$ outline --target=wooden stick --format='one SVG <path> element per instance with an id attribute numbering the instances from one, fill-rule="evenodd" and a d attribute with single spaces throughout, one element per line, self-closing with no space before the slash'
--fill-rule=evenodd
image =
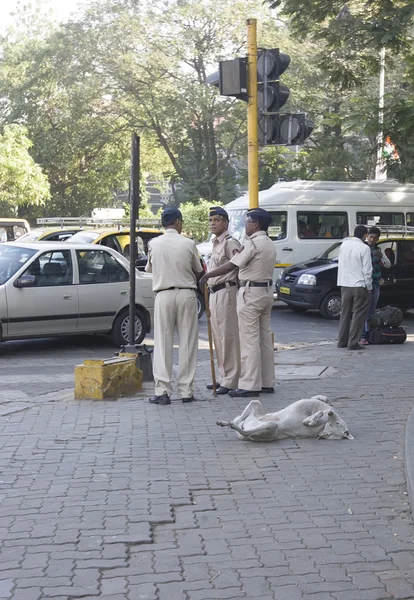
<path id="1" fill-rule="evenodd" d="M 206 312 L 207 320 L 208 335 L 210 356 L 210 362 L 214 397 L 217 397 L 216 386 L 216 380 L 214 360 L 213 347 L 212 333 L 211 326 L 211 316 L 209 304 L 209 296 L 208 287 L 205 283 L 204 292 L 204 296 Z"/>

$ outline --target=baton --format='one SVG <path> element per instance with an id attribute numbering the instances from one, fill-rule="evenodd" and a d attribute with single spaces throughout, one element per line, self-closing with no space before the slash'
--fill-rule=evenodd
<path id="1" fill-rule="evenodd" d="M 212 333 L 211 326 L 211 316 L 209 304 L 209 298 L 208 287 L 205 283 L 204 292 L 204 296 L 206 312 L 207 319 L 208 339 L 209 343 L 210 359 L 211 372 L 213 388 L 213 393 L 214 397 L 217 397 L 216 386 L 216 381 L 214 360 L 213 347 Z"/>

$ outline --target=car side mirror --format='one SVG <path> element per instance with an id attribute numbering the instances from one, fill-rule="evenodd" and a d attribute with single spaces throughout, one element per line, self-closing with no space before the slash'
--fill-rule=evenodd
<path id="1" fill-rule="evenodd" d="M 14 281 L 14 287 L 19 288 L 25 288 L 34 287 L 36 282 L 36 280 L 35 276 L 28 274 L 24 274 L 19 278 Z"/>

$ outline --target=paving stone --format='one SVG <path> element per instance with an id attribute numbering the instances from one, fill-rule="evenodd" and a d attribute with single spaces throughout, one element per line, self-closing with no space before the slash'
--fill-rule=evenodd
<path id="1" fill-rule="evenodd" d="M 13 579 L 2 579 L 4 580 L 0 580 L 0 598 L 10 598 L 12 595 L 12 591 L 14 587 L 14 583 Z"/>

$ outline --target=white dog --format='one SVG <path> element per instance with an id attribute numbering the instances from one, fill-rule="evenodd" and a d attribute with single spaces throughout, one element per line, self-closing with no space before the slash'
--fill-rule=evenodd
<path id="1" fill-rule="evenodd" d="M 278 412 L 266 414 L 259 399 L 251 401 L 240 416 L 236 417 L 233 421 L 217 421 L 217 425 L 224 427 L 229 427 L 237 432 L 239 438 L 252 441 L 274 441 L 289 438 L 299 438 L 316 437 L 320 439 L 354 439 L 350 433 L 346 424 L 326 402 L 327 397 L 318 395 L 308 399 L 298 400 Z"/>

